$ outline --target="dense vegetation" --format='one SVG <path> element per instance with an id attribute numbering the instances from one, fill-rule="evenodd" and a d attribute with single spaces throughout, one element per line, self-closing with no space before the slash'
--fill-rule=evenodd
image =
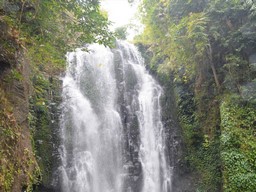
<path id="1" fill-rule="evenodd" d="M 191 174 L 194 179 L 195 190 L 200 191 L 256 191 L 255 180 L 256 176 L 255 157 L 256 139 L 255 135 L 256 117 L 256 99 L 255 95 L 256 79 L 255 57 L 256 45 L 256 36 L 255 32 L 256 22 L 256 4 L 251 0 L 230 0 L 226 1 L 216 0 L 143 0 L 141 7 L 141 12 L 145 28 L 143 34 L 136 38 L 136 43 L 146 48 L 150 63 L 151 70 L 157 72 L 160 77 L 166 76 L 174 82 L 176 91 L 179 121 L 181 126 L 185 145 L 184 164 L 186 164 L 186 174 Z"/>
<path id="2" fill-rule="evenodd" d="M 48 0 L 0 0 L 0 75 L 1 73 L 0 82 L 0 191 L 21 191 L 21 188 L 27 191 L 31 191 L 34 185 L 41 181 L 45 188 L 49 187 L 51 180 L 53 167 L 56 160 L 53 154 L 55 149 L 53 143 L 55 130 L 58 118 L 58 111 L 57 106 L 60 101 L 60 93 L 59 89 L 61 84 L 56 75 L 60 75 L 65 69 L 65 55 L 68 50 L 89 43 L 95 42 L 107 45 L 113 45 L 113 34 L 107 30 L 109 23 L 106 14 L 101 11 L 97 0 L 80 1 L 58 0 L 60 1 Z"/>

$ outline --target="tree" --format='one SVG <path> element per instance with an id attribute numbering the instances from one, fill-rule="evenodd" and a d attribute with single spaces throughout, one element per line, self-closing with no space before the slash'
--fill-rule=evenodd
<path id="1" fill-rule="evenodd" d="M 115 29 L 115 35 L 118 39 L 125 40 L 127 37 L 127 27 L 125 26 L 121 26 L 123 27 L 119 27 Z"/>

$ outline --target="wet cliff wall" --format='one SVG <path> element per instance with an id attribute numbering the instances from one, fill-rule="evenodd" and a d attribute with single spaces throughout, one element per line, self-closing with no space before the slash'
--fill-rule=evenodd
<path id="1" fill-rule="evenodd" d="M 36 182 L 39 175 L 39 169 L 35 157 L 35 155 L 32 149 L 31 136 L 29 125 L 29 97 L 31 93 L 31 83 L 29 79 L 30 70 L 29 61 L 24 50 L 19 43 L 15 36 L 15 31 L 4 22 L 0 21 L 0 25 L 2 30 L 0 34 L 1 47 L 0 48 L 1 55 L 0 56 L 0 67 L 1 71 L 0 86 L 0 93 L 1 101 L 0 106 L 1 120 L 0 125 L 1 129 L 0 140 L 0 159 L 1 163 L 0 176 L 0 191 L 21 191 L 21 188 L 31 188 L 33 183 Z"/>
<path id="2" fill-rule="evenodd" d="M 45 188 L 49 188 L 52 184 L 53 171 L 56 163 L 58 162 L 57 157 L 54 159 L 56 153 L 58 142 L 56 130 L 58 127 L 58 120 L 59 116 L 58 109 L 60 98 L 61 81 L 55 76 L 51 76 L 46 73 L 39 74 L 33 65 L 33 60 L 29 55 L 29 51 L 20 45 L 13 33 L 13 29 L 4 22 L 0 23 L 2 30 L 0 36 L 1 46 L 0 67 L 1 71 L 0 86 L 0 93 L 1 101 L 0 105 L 1 131 L 0 159 L 1 163 L 0 174 L 0 191 L 18 191 L 35 189 L 35 185 L 40 182 Z"/>

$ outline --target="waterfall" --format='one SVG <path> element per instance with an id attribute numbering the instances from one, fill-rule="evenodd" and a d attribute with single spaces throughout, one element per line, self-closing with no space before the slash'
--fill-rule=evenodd
<path id="1" fill-rule="evenodd" d="M 68 192 L 171 192 L 171 185 L 172 169 L 168 164 L 166 152 L 166 141 L 161 118 L 161 113 L 160 98 L 163 90 L 146 70 L 144 65 L 144 61 L 135 47 L 129 43 L 118 41 L 117 48 L 112 50 L 101 45 L 94 44 L 85 48 L 90 51 L 83 51 L 83 48 L 67 54 L 68 67 L 63 82 L 63 97 L 61 123 L 61 134 L 62 144 L 60 148 L 61 160 L 61 191 Z"/>

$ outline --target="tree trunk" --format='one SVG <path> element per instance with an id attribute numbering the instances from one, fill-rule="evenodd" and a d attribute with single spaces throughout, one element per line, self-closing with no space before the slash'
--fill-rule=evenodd
<path id="1" fill-rule="evenodd" d="M 210 62 L 210 64 L 214 77 L 215 83 L 217 87 L 218 91 L 220 89 L 220 85 L 216 70 L 213 60 L 212 53 L 212 49 L 210 44 L 209 42 L 208 50 L 208 54 Z"/>

